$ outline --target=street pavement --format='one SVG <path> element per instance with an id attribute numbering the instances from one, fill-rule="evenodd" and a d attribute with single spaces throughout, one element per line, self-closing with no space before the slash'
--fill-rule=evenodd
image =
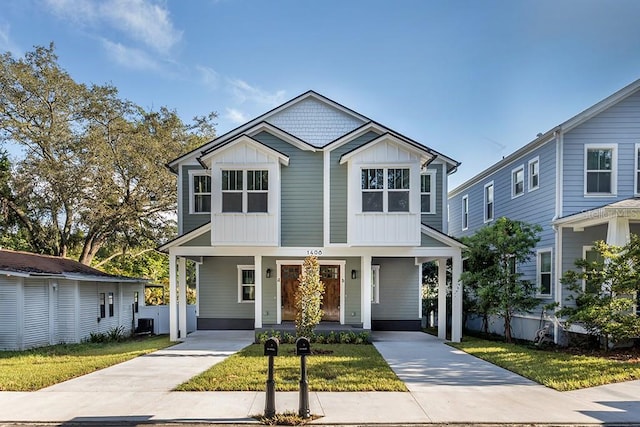
<path id="1" fill-rule="evenodd" d="M 319 425 L 362 424 L 505 425 L 640 425 L 640 380 L 568 392 L 557 392 L 448 346 L 442 340 L 420 332 L 373 332 L 374 344 L 396 373 L 407 385 L 409 392 L 360 392 L 350 393 L 310 392 L 310 412 L 320 417 L 312 422 Z M 91 424 L 95 425 L 180 424 L 236 424 L 257 423 L 253 416 L 264 412 L 265 392 L 173 392 L 173 388 L 251 343 L 253 339 L 253 331 L 199 331 L 189 335 L 184 343 L 34 392 L 0 392 L 0 426 L 21 424 L 58 423 L 65 425 Z M 298 411 L 298 392 L 277 392 L 276 397 L 276 412 Z"/>

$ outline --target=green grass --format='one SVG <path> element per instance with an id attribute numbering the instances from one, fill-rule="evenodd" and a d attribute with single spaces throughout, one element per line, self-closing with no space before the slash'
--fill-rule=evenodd
<path id="1" fill-rule="evenodd" d="M 168 336 L 157 336 L 120 342 L 104 343 L 64 344 L 23 351 L 12 351 L 0 352 L 0 391 L 33 391 L 113 365 L 157 350 L 171 345 Z"/>
<path id="2" fill-rule="evenodd" d="M 561 351 L 537 349 L 523 345 L 512 344 L 483 340 L 478 338 L 466 336 L 462 343 L 448 343 L 452 346 L 551 388 L 561 391 L 566 391 L 624 381 L 640 379 L 640 363 L 614 360 L 603 357 L 580 355 L 574 355 Z"/>
<path id="3" fill-rule="evenodd" d="M 373 345 L 327 344 L 312 344 L 312 350 L 332 353 L 307 356 L 307 367 L 309 386 L 311 391 L 406 391 L 406 387 L 389 367 Z M 250 346 L 176 388 L 181 391 L 264 391 L 267 376 L 268 357 L 263 356 L 263 345 L 255 344 Z M 300 357 L 293 354 L 294 344 L 280 344 L 279 355 L 274 358 L 274 378 L 277 391 L 295 391 L 299 389 L 300 373 Z"/>

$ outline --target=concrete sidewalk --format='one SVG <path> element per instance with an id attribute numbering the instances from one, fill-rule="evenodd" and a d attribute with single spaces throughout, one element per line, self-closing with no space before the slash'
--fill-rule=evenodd
<path id="1" fill-rule="evenodd" d="M 374 344 L 409 388 L 409 393 L 368 392 L 358 393 L 340 393 L 312 392 L 310 396 L 311 413 L 323 416 L 314 424 L 418 424 L 475 423 L 580 424 L 640 424 L 640 381 L 636 381 L 562 393 L 544 387 L 445 345 L 441 340 L 422 333 L 376 332 Z M 114 423 L 255 423 L 251 416 L 264 412 L 264 392 L 170 392 L 172 388 L 251 342 L 253 332 L 195 332 L 182 344 L 36 392 L 0 392 L 0 424 L 10 422 L 64 422 L 105 424 Z M 277 412 L 298 411 L 298 392 L 281 392 L 276 395 Z"/>

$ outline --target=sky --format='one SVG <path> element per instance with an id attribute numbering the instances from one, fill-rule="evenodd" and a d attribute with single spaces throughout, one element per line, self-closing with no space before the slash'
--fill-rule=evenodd
<path id="1" fill-rule="evenodd" d="M 640 77 L 640 1 L 634 0 L 325 0 L 317 1 L 295 0 L 1 0 L 0 5 L 0 52 L 10 52 L 16 59 L 37 47 L 54 42 L 59 64 L 78 82 L 89 84 L 111 84 L 118 88 L 120 96 L 153 111 L 165 106 L 176 111 L 185 122 L 213 111 L 218 112 L 217 131 L 219 135 L 311 89 L 462 163 L 449 182 L 450 190 L 547 131 Z"/>

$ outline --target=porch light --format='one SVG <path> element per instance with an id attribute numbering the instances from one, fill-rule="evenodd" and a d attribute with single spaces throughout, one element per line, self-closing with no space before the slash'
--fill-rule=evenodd
<path id="1" fill-rule="evenodd" d="M 356 279 L 357 277 L 357 270 L 353 269 L 352 271 L 351 269 L 351 277 L 352 279 Z"/>
<path id="2" fill-rule="evenodd" d="M 266 278 L 270 278 L 271 276 L 271 270 L 272 269 L 268 268 L 266 270 Z"/>

